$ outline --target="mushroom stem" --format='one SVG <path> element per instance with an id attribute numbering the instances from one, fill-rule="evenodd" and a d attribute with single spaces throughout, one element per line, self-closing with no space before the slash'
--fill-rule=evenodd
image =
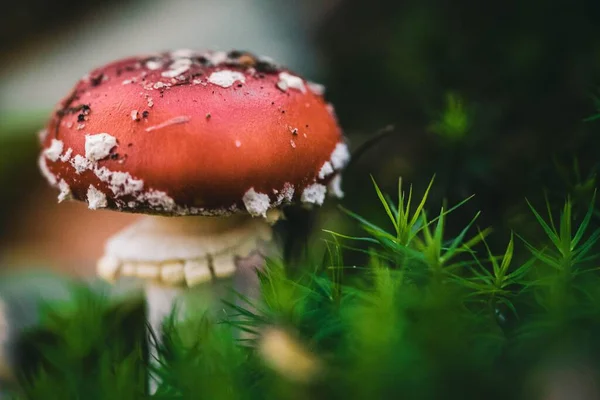
<path id="1" fill-rule="evenodd" d="M 154 366 L 158 366 L 160 361 L 158 349 L 159 344 L 162 343 L 162 325 L 166 316 L 169 315 L 176 306 L 178 311 L 182 311 L 177 304 L 184 290 L 184 287 L 170 287 L 154 282 L 148 282 L 144 287 L 147 311 L 147 317 L 150 329 L 147 333 L 148 353 L 148 359 L 150 364 Z M 150 394 L 154 394 L 158 388 L 160 382 L 158 378 L 150 374 L 148 383 Z"/>
<path id="2" fill-rule="evenodd" d="M 223 309 L 221 300 L 233 294 L 230 288 L 250 298 L 257 298 L 259 294 L 259 283 L 255 270 L 263 267 L 266 253 L 271 253 L 272 228 L 266 220 L 245 215 L 235 215 L 224 217 L 179 217 L 143 216 L 137 222 L 110 238 L 106 245 L 104 257 L 98 261 L 98 275 L 112 282 L 120 277 L 135 277 L 145 281 L 148 320 L 158 340 L 161 341 L 163 321 L 177 307 L 176 319 L 182 319 L 191 312 L 206 311 L 220 313 Z M 151 363 L 156 363 L 157 349 L 151 344 L 149 350 Z M 150 381 L 150 390 L 155 390 L 158 382 Z"/>
<path id="3" fill-rule="evenodd" d="M 227 313 L 220 300 L 227 299 L 241 306 L 249 307 L 248 303 L 241 304 L 242 300 L 233 296 L 235 292 L 243 294 L 246 298 L 259 299 L 259 280 L 256 271 L 264 266 L 265 258 L 261 251 L 255 251 L 244 258 L 237 258 L 235 262 L 235 272 L 231 278 L 223 278 L 197 285 L 192 288 L 167 286 L 162 283 L 150 281 L 144 285 L 147 308 L 147 317 L 152 333 L 148 332 L 148 352 L 150 363 L 157 366 L 159 362 L 158 347 L 162 341 L 162 326 L 165 320 L 175 310 L 175 321 L 185 319 L 187 315 L 206 311 L 215 315 L 222 315 Z M 156 377 L 151 377 L 149 381 L 150 393 L 155 393 L 160 382 Z"/>
<path id="4" fill-rule="evenodd" d="M 150 329 L 147 333 L 148 338 L 148 357 L 150 365 L 157 367 L 160 365 L 160 356 L 158 348 L 163 342 L 163 324 L 166 318 L 175 312 L 175 322 L 184 320 L 188 313 L 207 311 L 217 313 L 220 308 L 220 300 L 226 297 L 230 293 L 231 279 L 224 278 L 216 281 L 197 285 L 191 288 L 167 286 L 159 282 L 149 281 L 144 285 L 144 290 L 146 299 L 147 317 Z M 154 394 L 160 384 L 160 379 L 151 373 L 148 380 L 150 394 Z"/>
<path id="5" fill-rule="evenodd" d="M 144 291 L 146 299 L 147 309 L 147 316 L 148 322 L 153 332 L 160 335 L 162 325 L 166 316 L 170 314 L 176 308 L 179 312 L 178 319 L 184 310 L 179 307 L 185 305 L 181 300 L 185 289 L 182 287 L 170 287 L 154 282 L 147 282 L 144 287 Z M 150 357 L 153 358 L 157 354 L 151 354 Z"/>

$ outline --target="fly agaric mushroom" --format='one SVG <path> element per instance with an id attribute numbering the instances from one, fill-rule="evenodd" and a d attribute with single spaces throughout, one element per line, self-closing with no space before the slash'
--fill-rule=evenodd
<path id="1" fill-rule="evenodd" d="M 39 159 L 40 168 L 50 184 L 60 190 L 58 202 L 69 199 L 86 201 L 92 210 L 104 209 L 145 214 L 138 222 L 111 238 L 106 245 L 105 255 L 98 263 L 98 275 L 111 280 L 123 275 L 146 279 L 150 321 L 155 329 L 171 309 L 175 298 L 188 287 L 241 274 L 247 279 L 264 260 L 271 237 L 271 225 L 283 206 L 293 203 L 321 206 L 327 193 L 341 197 L 340 172 L 349 160 L 349 154 L 331 105 L 324 100 L 322 86 L 307 81 L 285 68 L 246 52 L 200 52 L 180 50 L 148 56 L 128 58 L 100 67 L 81 79 L 70 93 L 58 106 L 40 138 L 44 148 Z"/>

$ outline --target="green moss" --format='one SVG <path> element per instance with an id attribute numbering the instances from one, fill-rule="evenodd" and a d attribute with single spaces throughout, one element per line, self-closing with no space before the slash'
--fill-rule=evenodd
<path id="1" fill-rule="evenodd" d="M 266 270 L 260 273 L 263 298 L 258 304 L 245 300 L 223 304 L 228 312 L 219 318 L 206 314 L 190 315 L 185 322 L 165 322 L 166 339 L 160 348 L 158 368 L 147 366 L 143 301 L 132 300 L 115 302 L 75 283 L 71 299 L 44 307 L 42 322 L 25 334 L 20 342 L 21 361 L 15 398 L 91 398 L 130 399 L 147 397 L 145 382 L 149 373 L 159 377 L 161 384 L 154 398 L 269 399 L 474 398 L 533 398 L 561 380 L 553 375 L 573 366 L 596 371 L 598 360 L 586 356 L 600 350 L 600 281 L 596 261 L 598 237 L 593 202 L 580 214 L 568 199 L 558 214 L 543 215 L 532 205 L 530 216 L 540 227 L 544 237 L 531 239 L 510 236 L 502 253 L 496 256 L 485 241 L 490 231 L 476 229 L 472 219 L 457 236 L 449 237 L 443 224 L 456 208 L 443 208 L 434 219 L 426 216 L 427 190 L 421 200 L 399 188 L 395 203 L 375 185 L 375 193 L 392 227 L 387 230 L 350 211 L 345 212 L 358 223 L 366 236 L 350 236 L 329 231 L 323 232 L 328 254 L 312 273 L 290 276 L 281 260 L 271 260 Z M 345 265 L 344 258 L 356 250 L 367 254 L 367 262 L 361 266 Z"/>

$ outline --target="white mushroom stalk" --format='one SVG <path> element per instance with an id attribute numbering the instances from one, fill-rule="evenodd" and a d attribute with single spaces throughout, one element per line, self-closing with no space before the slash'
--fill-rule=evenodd
<path id="1" fill-rule="evenodd" d="M 113 282 L 122 277 L 135 277 L 143 280 L 147 307 L 147 318 L 152 331 L 148 336 L 150 362 L 155 364 L 159 356 L 156 345 L 161 341 L 163 322 L 175 311 L 176 320 L 184 319 L 189 311 L 196 313 L 200 311 L 216 311 L 224 308 L 220 301 L 227 297 L 227 291 L 234 296 L 236 291 L 250 297 L 258 297 L 258 283 L 255 270 L 262 268 L 267 254 L 273 255 L 275 250 L 271 244 L 272 236 L 272 226 L 263 218 L 254 218 L 246 213 L 223 217 L 188 216 L 184 217 L 142 216 L 138 221 L 109 239 L 106 244 L 104 256 L 98 261 L 97 272 L 100 277 Z M 187 297 L 198 289 L 203 292 L 202 302 L 195 296 Z M 155 393 L 159 382 L 151 379 L 150 390 Z"/>
<path id="2" fill-rule="evenodd" d="M 245 213 L 226 217 L 212 217 L 194 216 L 178 217 L 144 216 L 136 223 L 110 238 L 105 247 L 105 255 L 98 261 L 97 270 L 99 276 L 109 281 L 114 281 L 121 277 L 136 277 L 146 281 L 151 326 L 158 332 L 163 319 L 170 313 L 177 298 L 175 294 L 202 284 L 216 283 L 221 279 L 234 277 L 238 264 L 256 253 L 262 256 L 271 249 L 272 230 L 270 225 L 264 218 L 253 218 Z"/>

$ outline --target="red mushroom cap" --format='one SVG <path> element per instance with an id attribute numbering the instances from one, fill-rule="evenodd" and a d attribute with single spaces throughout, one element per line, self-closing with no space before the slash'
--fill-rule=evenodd
<path id="1" fill-rule="evenodd" d="M 60 188 L 59 201 L 69 198 L 88 202 L 90 208 L 110 208 L 124 211 L 174 215 L 219 215 L 246 211 L 253 215 L 265 215 L 267 210 L 294 201 L 315 204 L 322 204 L 329 183 L 338 184 L 339 173 L 350 157 L 331 105 L 324 100 L 322 88 L 267 60 L 245 52 L 199 52 L 180 50 L 174 52 L 117 61 L 97 69 L 79 81 L 69 96 L 59 104 L 41 138 L 44 149 L 40 157 L 40 168 L 50 183 Z"/>

